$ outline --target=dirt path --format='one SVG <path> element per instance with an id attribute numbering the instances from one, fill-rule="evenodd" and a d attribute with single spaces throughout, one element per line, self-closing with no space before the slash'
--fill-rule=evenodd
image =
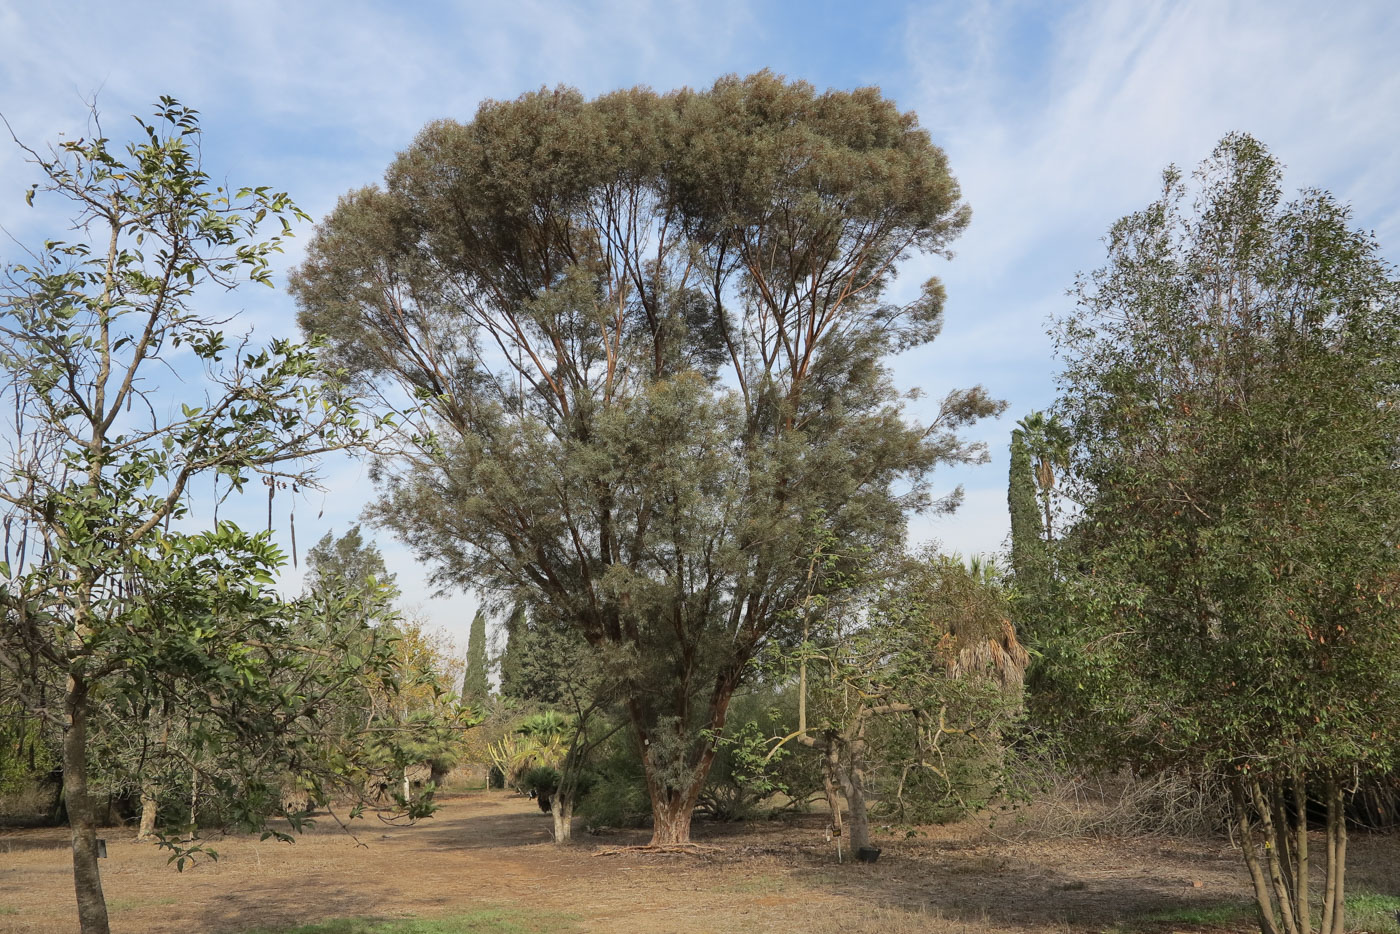
<path id="1" fill-rule="evenodd" d="M 359 823 L 362 847 L 328 821 L 290 845 L 235 836 L 216 843 L 220 859 L 176 874 L 163 853 L 116 830 L 107 832 L 109 858 L 102 863 L 104 885 L 116 934 L 228 932 L 351 916 L 403 917 L 484 908 L 520 908 L 568 914 L 582 931 L 657 934 L 664 932 L 957 932 L 1099 930 L 1164 908 L 1238 901 L 1249 897 L 1237 854 L 1222 845 L 1179 841 L 1011 841 L 998 839 L 974 823 L 932 829 L 922 838 L 880 841 L 885 849 L 877 865 L 838 865 L 815 820 L 697 827 L 697 837 L 720 848 L 701 856 L 591 855 L 598 846 L 641 842 L 639 835 L 584 836 L 578 845 L 561 851 L 549 844 L 549 820 L 528 801 L 493 792 L 448 800 L 436 817 L 415 827 L 389 827 L 372 818 Z M 49 829 L 0 833 L 0 931 L 49 934 L 73 931 L 75 911 L 65 830 Z M 1354 844 L 1353 881 L 1397 874 L 1396 840 L 1362 838 Z"/>

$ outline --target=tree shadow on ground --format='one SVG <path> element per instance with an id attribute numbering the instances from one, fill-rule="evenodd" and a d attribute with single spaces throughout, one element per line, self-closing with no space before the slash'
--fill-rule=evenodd
<path id="1" fill-rule="evenodd" d="M 9 853 L 45 850 L 59 850 L 71 848 L 72 842 L 71 833 L 67 827 L 33 829 L 22 832 L 0 833 L 0 853 Z"/>
<path id="2" fill-rule="evenodd" d="M 517 801 L 479 813 L 457 816 L 444 816 L 441 812 L 410 827 L 386 825 L 379 831 L 383 836 L 396 839 L 402 834 L 412 834 L 417 845 L 455 849 L 513 849 L 552 843 L 552 817 L 535 809 L 521 812 Z"/>
<path id="3" fill-rule="evenodd" d="M 247 932 L 267 929 L 276 930 L 349 917 L 377 917 L 384 914 L 383 896 L 361 886 L 328 884 L 322 879 L 317 879 L 314 886 L 298 886 L 295 880 L 280 880 L 244 886 L 238 893 L 221 893 L 201 902 L 198 914 L 192 916 L 188 929 L 213 932 Z M 444 895 L 442 906 L 447 907 L 451 901 Z"/>
<path id="4" fill-rule="evenodd" d="M 808 817 L 793 820 L 787 827 L 708 825 L 696 838 L 724 848 L 713 858 L 719 863 L 774 859 L 805 889 L 827 893 L 885 909 L 895 909 L 999 928 L 1044 927 L 1100 928 L 1182 909 L 1197 911 L 1236 907 L 1252 898 L 1238 855 L 1209 840 L 1198 843 L 1149 839 L 1125 841 L 1055 840 L 1014 841 L 974 835 L 964 839 L 876 838 L 882 852 L 874 865 L 852 861 L 848 851 L 838 864 L 834 845 L 824 839 L 825 818 Z"/>

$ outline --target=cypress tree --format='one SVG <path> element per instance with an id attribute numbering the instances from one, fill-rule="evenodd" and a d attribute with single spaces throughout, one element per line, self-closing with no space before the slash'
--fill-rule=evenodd
<path id="1" fill-rule="evenodd" d="M 504 652 L 501 658 L 501 681 L 500 692 L 502 696 L 524 699 L 527 695 L 522 666 L 525 638 L 527 634 L 526 610 L 523 603 L 516 603 L 506 624 L 507 636 Z"/>
<path id="2" fill-rule="evenodd" d="M 1011 526 L 1011 560 L 1018 596 L 1017 625 L 1023 636 L 1034 628 L 1033 623 L 1043 604 L 1048 588 L 1048 558 L 1029 447 L 1023 430 L 1017 429 L 1012 431 L 1008 498 Z"/>
<path id="3" fill-rule="evenodd" d="M 485 701 L 489 694 L 489 684 L 487 666 L 486 635 L 486 616 L 479 608 L 473 619 L 469 634 L 466 669 L 464 675 L 461 694 L 463 701 L 479 703 Z"/>

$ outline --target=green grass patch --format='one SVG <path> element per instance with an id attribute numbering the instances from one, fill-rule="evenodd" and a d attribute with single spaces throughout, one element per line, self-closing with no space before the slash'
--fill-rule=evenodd
<path id="1" fill-rule="evenodd" d="M 385 919 L 359 918 L 339 919 L 289 928 L 261 929 L 248 934 L 545 934 L 574 932 L 579 930 L 573 917 L 554 913 L 525 911 L 510 909 L 488 909 L 436 918 Z"/>
<path id="2" fill-rule="evenodd" d="M 1119 925 L 1114 929 L 1122 934 L 1142 929 L 1142 925 L 1152 923 L 1171 923 L 1187 925 L 1235 925 L 1253 920 L 1256 916 L 1256 907 L 1251 901 L 1204 906 L 1186 906 L 1158 911 L 1144 916 L 1135 924 Z M 1346 897 L 1346 925 L 1349 930 L 1361 930 L 1373 934 L 1400 934 L 1400 924 L 1395 913 L 1400 910 L 1400 896 L 1382 895 L 1357 891 Z M 1318 923 L 1321 910 L 1320 904 L 1313 904 L 1313 922 Z"/>
<path id="3" fill-rule="evenodd" d="M 0 905 L 0 916 L 19 914 L 19 909 L 7 906 Z"/>
<path id="4" fill-rule="evenodd" d="M 1256 909 L 1253 903 L 1240 902 L 1206 906 L 1193 906 L 1162 910 L 1145 916 L 1144 921 L 1203 925 L 1212 924 L 1228 924 L 1255 918 Z"/>
<path id="5" fill-rule="evenodd" d="M 1346 925 L 1349 930 L 1362 930 L 1376 934 L 1400 934 L 1400 921 L 1397 921 L 1396 912 L 1400 910 L 1400 897 L 1360 892 L 1346 896 Z"/>

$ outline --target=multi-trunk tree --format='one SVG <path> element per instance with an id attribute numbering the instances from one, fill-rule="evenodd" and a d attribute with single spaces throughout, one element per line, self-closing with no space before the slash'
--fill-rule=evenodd
<path id="1" fill-rule="evenodd" d="M 820 751 L 825 789 L 835 831 L 853 851 L 870 844 L 870 801 L 875 798 L 884 813 L 907 823 L 927 823 L 937 814 L 962 812 L 982 805 L 1001 784 L 1001 733 L 1016 720 L 1021 708 L 1021 687 L 1029 659 L 1010 621 L 1006 596 L 999 580 L 981 564 L 968 565 L 929 549 L 876 560 L 842 597 L 815 612 L 807 637 L 797 651 L 799 704 L 797 730 L 778 745 L 794 740 Z M 847 802 L 844 822 L 838 794 Z"/>
<path id="2" fill-rule="evenodd" d="M 981 460 L 985 451 L 958 438 L 958 429 L 1001 408 L 979 388 L 952 392 L 927 426 L 910 422 L 883 366 L 887 355 L 932 341 L 942 322 L 944 290 L 932 280 L 906 304 L 887 295 L 900 261 L 916 253 L 944 254 L 969 217 L 943 155 L 916 122 L 873 89 L 826 93 L 764 73 L 664 95 L 638 88 L 589 100 L 564 88 L 482 105 L 472 123 L 432 123 L 390 167 L 383 186 L 349 192 L 322 225 L 294 282 L 303 328 L 327 339 L 327 359 L 350 370 L 391 409 L 421 405 L 417 419 L 405 419 L 405 456 L 379 463 L 384 493 L 374 516 L 412 545 L 446 583 L 519 595 L 575 629 L 625 671 L 623 695 L 646 772 L 657 843 L 685 841 L 732 695 L 769 638 L 788 629 L 814 586 L 806 574 L 817 542 L 827 537 L 875 549 L 898 548 L 909 509 L 952 509 L 958 496 L 931 499 L 926 480 L 935 464 Z"/>
<path id="3" fill-rule="evenodd" d="M 1082 510 L 1059 544 L 1060 631 L 1047 640 L 1036 701 L 1103 760 L 1208 773 L 1230 790 L 1237 833 L 1255 888 L 1263 931 L 1292 933 L 1312 930 L 1318 908 L 1324 934 L 1344 931 L 1345 803 L 1358 778 L 1394 767 L 1400 739 L 1400 634 L 1394 622 L 1400 586 L 1400 490 L 1400 290 L 1373 237 L 1353 228 L 1349 211 L 1324 192 L 1307 189 L 1291 202 L 1280 194 L 1280 165 L 1257 140 L 1231 134 L 1188 183 L 1173 168 L 1160 199 L 1110 229 L 1108 265 L 1078 282 L 1079 312 L 1063 320 L 1059 334 L 1066 361 L 1059 403 L 1073 442 L 1068 488 Z M 1308 818 L 1325 811 L 1325 886 L 1314 892 Z"/>
<path id="4" fill-rule="evenodd" d="M 7 554 L 0 576 L 0 661 L 32 710 L 62 717 L 63 794 L 70 823 L 80 924 L 84 934 L 108 930 L 98 870 L 95 817 L 88 789 L 90 748 L 99 715 L 141 722 L 166 698 L 193 716 L 190 740 L 196 758 L 217 742 L 225 759 L 266 757 L 284 732 L 303 722 L 310 661 L 348 659 L 331 643 L 314 655 L 291 651 L 292 621 L 318 610 L 285 606 L 265 589 L 281 557 L 266 539 L 223 524 L 200 535 L 166 530 L 184 515 L 193 484 L 219 477 L 226 493 L 258 474 L 277 482 L 308 481 L 309 457 L 362 442 L 367 429 L 308 348 L 277 341 L 264 350 L 226 344 L 218 313 L 196 307 L 202 289 L 230 288 L 240 282 L 269 283 L 269 263 L 298 212 L 285 195 L 263 188 L 232 190 L 215 185 L 202 167 L 196 112 L 165 98 L 152 122 L 139 121 L 135 141 L 120 147 L 104 137 L 95 117 L 90 134 L 48 150 L 26 150 L 43 177 L 28 197 L 65 199 L 73 212 L 70 240 L 50 240 L 7 270 L 0 302 L 0 402 L 9 420 L 0 443 L 0 488 Z"/>

